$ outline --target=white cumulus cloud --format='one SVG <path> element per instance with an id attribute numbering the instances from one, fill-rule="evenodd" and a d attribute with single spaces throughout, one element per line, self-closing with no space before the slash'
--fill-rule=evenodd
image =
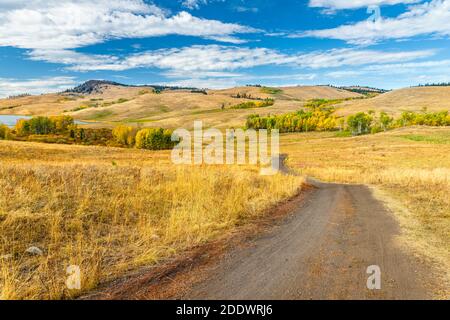
<path id="1" fill-rule="evenodd" d="M 7 78 L 0 78 L 0 97 L 6 97 L 12 95 L 25 94 L 34 94 L 47 93 L 60 92 L 72 87 L 76 85 L 75 79 L 71 77 L 50 77 L 46 78 L 28 79 L 24 80 Z"/>
<path id="2" fill-rule="evenodd" d="M 181 0 L 181 5 L 191 10 L 198 9 L 203 5 L 207 5 L 208 3 L 215 2 L 223 2 L 226 0 Z"/>
<path id="3" fill-rule="evenodd" d="M 363 21 L 353 24 L 343 25 L 332 29 L 316 30 L 312 30 L 295 35 L 291 37 L 313 37 L 335 39 L 343 40 L 352 44 L 362 44 L 369 45 L 383 40 L 392 39 L 406 39 L 418 36 L 443 36 L 448 37 L 450 34 L 450 0 L 434 0 L 426 3 L 410 6 L 406 12 L 394 18 L 382 18 L 376 22 Z"/>
<path id="4" fill-rule="evenodd" d="M 355 9 L 367 7 L 377 5 L 375 6 L 390 5 L 394 5 L 403 3 L 406 4 L 417 3 L 423 0 L 309 0 L 309 6 L 311 7 L 326 8 L 335 10 L 348 9 Z"/>
<path id="5" fill-rule="evenodd" d="M 9 46 L 28 49 L 71 49 L 100 43 L 110 39 L 156 37 L 174 34 L 179 35 L 220 38 L 224 41 L 230 40 L 237 41 L 232 35 L 243 33 L 257 32 L 257 30 L 242 25 L 211 20 L 194 17 L 189 13 L 183 12 L 170 16 L 163 10 L 153 5 L 140 0 L 100 0 L 96 1 L 84 0 L 75 1 L 71 0 L 55 0 L 43 1 L 39 0 L 23 1 L 0 3 L 0 46 Z"/>
<path id="6" fill-rule="evenodd" d="M 89 55 L 67 50 L 36 50 L 31 53 L 30 59 L 65 64 L 69 70 L 82 72 L 104 70 L 120 71 L 138 68 L 155 68 L 180 72 L 229 71 L 269 65 L 289 65 L 294 67 L 316 69 L 379 64 L 410 61 L 431 56 L 436 52 L 432 50 L 426 50 L 391 52 L 375 50 L 364 50 L 347 48 L 324 51 L 316 51 L 308 53 L 286 54 L 273 49 L 212 45 L 197 45 L 188 47 L 148 51 L 130 55 L 125 57 L 120 57 L 109 55 Z"/>

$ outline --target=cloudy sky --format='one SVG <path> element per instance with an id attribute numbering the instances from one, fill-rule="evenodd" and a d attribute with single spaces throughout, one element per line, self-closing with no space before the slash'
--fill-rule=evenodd
<path id="1" fill-rule="evenodd" d="M 130 84 L 160 84 L 218 88 L 249 84 L 280 85 L 332 84 L 337 85 L 366 85 L 389 89 L 429 82 L 450 81 L 450 0 L 276 0 L 87 0 L 0 0 L 0 96 L 24 93 L 37 93 L 59 91 L 90 79 L 104 79 Z"/>

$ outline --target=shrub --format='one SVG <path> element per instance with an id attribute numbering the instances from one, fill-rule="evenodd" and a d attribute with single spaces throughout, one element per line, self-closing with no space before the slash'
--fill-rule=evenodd
<path id="1" fill-rule="evenodd" d="M 389 129 L 392 125 L 394 120 L 393 117 L 388 116 L 385 112 L 381 112 L 380 114 L 379 121 L 381 128 L 385 131 Z"/>
<path id="2" fill-rule="evenodd" d="M 19 119 L 16 123 L 15 128 L 16 134 L 20 136 L 24 136 L 30 134 L 30 122 L 24 119 Z"/>
<path id="3" fill-rule="evenodd" d="M 396 121 L 396 125 L 399 126 L 421 125 L 434 126 L 450 126 L 450 116 L 448 111 L 443 111 L 441 112 L 427 113 L 425 112 L 421 113 L 407 112 L 403 112 L 400 118 Z"/>
<path id="4" fill-rule="evenodd" d="M 263 93 L 275 95 L 276 94 L 280 94 L 284 92 L 282 90 L 278 88 L 268 87 L 263 87 L 262 89 L 261 87 L 261 92 Z"/>
<path id="5" fill-rule="evenodd" d="M 6 125 L 0 124 L 0 139 L 5 140 L 10 139 L 11 137 L 11 130 Z"/>
<path id="6" fill-rule="evenodd" d="M 373 119 L 372 115 L 367 114 L 364 112 L 360 112 L 356 114 L 349 116 L 347 120 L 347 124 L 348 128 L 352 133 L 353 135 L 357 135 L 366 134 L 370 132 Z"/>
<path id="7" fill-rule="evenodd" d="M 334 109 L 334 105 L 336 105 L 348 100 L 350 100 L 353 98 L 347 98 L 343 99 L 315 99 L 309 100 L 307 104 L 303 107 L 307 108 L 325 110 L 332 110 Z"/>
<path id="8" fill-rule="evenodd" d="M 158 150 L 171 149 L 176 144 L 171 141 L 172 131 L 170 130 L 165 130 L 161 128 L 146 128 L 141 130 L 137 132 L 136 137 L 136 141 L 135 146 L 140 149 Z"/>
<path id="9" fill-rule="evenodd" d="M 272 99 L 266 99 L 262 101 L 254 101 L 244 102 L 242 103 L 231 107 L 231 109 L 244 109 L 259 108 L 268 107 L 274 105 L 274 100 Z"/>
<path id="10" fill-rule="evenodd" d="M 55 133 L 64 133 L 68 132 L 69 127 L 73 125 L 74 125 L 74 121 L 73 117 L 65 115 L 61 115 L 63 116 L 54 116 L 49 118 L 51 122 L 53 122 L 55 130 Z"/>

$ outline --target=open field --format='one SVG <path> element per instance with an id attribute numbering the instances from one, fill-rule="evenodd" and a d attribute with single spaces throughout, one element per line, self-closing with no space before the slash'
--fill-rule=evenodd
<path id="1" fill-rule="evenodd" d="M 375 189 L 375 194 L 394 212 L 402 227 L 403 234 L 400 240 L 408 250 L 412 249 L 416 252 L 429 258 L 443 272 L 444 278 L 450 279 L 450 241 L 450 197 L 450 128 L 435 128 L 413 127 L 399 129 L 386 133 L 358 137 L 336 138 L 333 133 L 292 134 L 283 136 L 282 152 L 289 154 L 288 163 L 300 173 L 326 181 L 372 185 Z"/>
<path id="2" fill-rule="evenodd" d="M 379 95 L 373 98 L 357 100 L 347 101 L 339 105 L 337 114 L 345 116 L 359 112 L 366 112 L 369 110 L 373 110 L 378 113 L 383 111 L 388 114 L 397 116 L 406 111 L 420 112 L 424 107 L 429 111 L 436 112 L 450 109 L 450 99 L 448 99 L 450 92 L 450 87 L 414 87 L 412 88 L 408 88 L 396 90 Z"/>
<path id="3" fill-rule="evenodd" d="M 232 231 L 235 225 L 248 222 L 279 202 L 297 193 L 303 182 L 301 177 L 283 176 L 261 177 L 256 167 L 177 167 L 169 163 L 169 152 L 156 152 L 109 148 L 54 145 L 0 141 L 0 290 L 2 299 L 35 298 L 55 299 L 73 297 L 81 292 L 71 292 L 65 289 L 66 269 L 69 265 L 80 265 L 83 273 L 82 292 L 92 289 L 102 282 L 119 276 L 140 266 L 153 264 L 193 246 L 199 245 Z M 25 253 L 26 249 L 34 245 L 44 251 L 42 256 Z"/>

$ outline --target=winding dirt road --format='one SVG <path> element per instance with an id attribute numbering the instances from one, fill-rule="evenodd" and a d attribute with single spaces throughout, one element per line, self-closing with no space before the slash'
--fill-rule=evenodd
<path id="1" fill-rule="evenodd" d="M 232 237 L 223 239 L 205 246 L 200 246 L 187 255 L 120 280 L 84 298 L 91 299 L 221 299 L 228 300 L 261 299 L 433 299 L 440 289 L 431 267 L 399 246 L 396 238 L 401 232 L 395 217 L 379 201 L 374 198 L 370 189 L 363 185 L 328 184 L 310 180 L 312 187 L 304 189 L 301 194 L 280 206 L 265 219 L 252 225 L 253 231 L 242 230 Z M 367 289 L 367 268 L 374 265 L 379 266 L 381 273 L 381 290 L 371 290 Z M 282 168 L 287 174 L 288 168 Z"/>
<path id="2" fill-rule="evenodd" d="M 244 248 L 239 248 L 227 253 L 222 261 L 209 270 L 206 279 L 185 292 L 181 298 L 192 299 L 428 299 L 432 298 L 432 283 L 426 266 L 416 258 L 403 252 L 396 244 L 394 239 L 399 233 L 399 227 L 392 215 L 373 197 L 369 188 L 361 185 L 326 184 L 313 181 L 315 189 L 303 202 L 282 224 Z M 381 268 L 381 290 L 367 290 L 367 268 L 373 264 Z"/>

